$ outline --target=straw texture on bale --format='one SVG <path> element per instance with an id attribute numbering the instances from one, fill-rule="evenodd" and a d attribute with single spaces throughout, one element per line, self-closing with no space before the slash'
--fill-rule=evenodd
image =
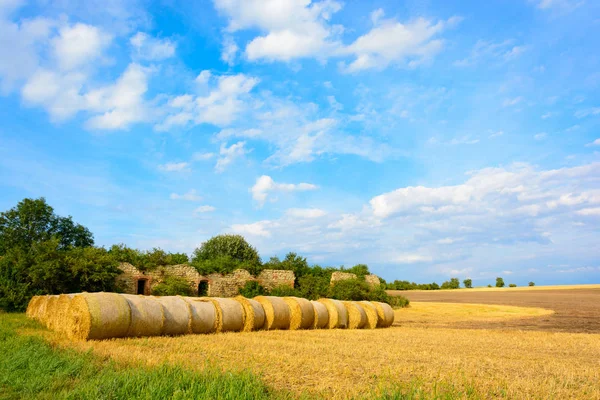
<path id="1" fill-rule="evenodd" d="M 314 309 L 315 315 L 313 326 L 313 329 L 322 329 L 327 328 L 329 320 L 329 314 L 327 308 L 323 303 L 316 301 L 310 301 Z"/>
<path id="2" fill-rule="evenodd" d="M 34 318 L 35 311 L 40 298 L 41 297 L 36 295 L 31 298 L 28 304 L 26 311 L 26 316 L 30 318 Z"/>
<path id="3" fill-rule="evenodd" d="M 46 308 L 46 304 L 48 300 L 48 296 L 40 296 L 40 298 L 37 303 L 36 308 L 34 311 L 34 318 L 38 321 L 43 324 L 43 320 L 45 313 Z"/>
<path id="4" fill-rule="evenodd" d="M 393 324 L 395 316 L 393 310 L 389 304 L 380 302 L 371 302 L 375 307 L 377 311 L 378 317 L 378 322 L 377 327 L 383 328 L 391 326 Z"/>
<path id="5" fill-rule="evenodd" d="M 197 298 L 185 297 L 185 301 L 189 304 L 191 312 L 191 329 L 192 333 L 197 334 L 212 333 L 216 331 L 217 327 L 217 312 L 213 302 L 198 300 Z"/>
<path id="6" fill-rule="evenodd" d="M 163 306 L 156 299 L 149 297 L 125 294 L 122 295 L 128 303 L 131 311 L 131 320 L 127 335 L 129 337 L 136 337 L 157 336 L 161 335 L 164 327 L 165 318 Z"/>
<path id="7" fill-rule="evenodd" d="M 358 302 L 350 301 L 344 301 L 343 303 L 346 308 L 348 315 L 348 329 L 362 329 L 366 325 L 367 321 L 367 317 L 366 313 L 363 308 Z"/>
<path id="8" fill-rule="evenodd" d="M 378 319 L 377 310 L 373 304 L 371 302 L 367 301 L 361 301 L 360 303 L 364 310 L 366 314 L 367 318 L 367 322 L 365 326 L 363 327 L 366 329 L 374 329 L 377 327 Z"/>
<path id="9" fill-rule="evenodd" d="M 282 298 L 273 296 L 258 296 L 253 299 L 257 301 L 263 306 L 266 320 L 264 328 L 268 330 L 283 329 L 289 329 L 290 325 L 290 317 L 291 319 L 290 309 L 287 303 Z"/>
<path id="10" fill-rule="evenodd" d="M 330 329 L 339 328 L 347 328 L 348 322 L 348 314 L 346 309 L 342 302 L 337 300 L 331 299 L 319 299 L 318 301 L 325 305 L 327 309 L 329 315 L 329 319 L 327 327 Z"/>
<path id="11" fill-rule="evenodd" d="M 160 297 L 152 297 L 162 305 L 164 316 L 164 322 L 162 332 L 163 335 L 183 335 L 191 332 L 191 314 L 190 305 L 181 296 L 164 296 Z"/>
<path id="12" fill-rule="evenodd" d="M 314 307 L 312 305 L 309 300 L 303 298 L 293 297 L 284 297 L 283 300 L 288 304 L 290 311 L 290 323 L 289 330 L 308 329 L 313 327 L 315 315 Z"/>
<path id="13" fill-rule="evenodd" d="M 238 296 L 234 298 L 241 304 L 244 311 L 244 322 L 243 331 L 248 332 L 263 329 L 266 320 L 265 316 L 265 312 L 262 305 L 257 301 L 252 299 L 248 299 L 242 296 Z"/>
<path id="14" fill-rule="evenodd" d="M 71 301 L 75 294 L 63 294 L 59 295 L 56 303 L 54 317 L 53 329 L 58 332 L 65 332 L 67 323 L 67 315 Z"/>
<path id="15" fill-rule="evenodd" d="M 52 295 L 48 300 L 46 304 L 45 318 L 44 320 L 45 324 L 48 328 L 52 330 L 56 330 L 56 309 L 58 301 L 58 295 Z"/>
<path id="16" fill-rule="evenodd" d="M 101 292 L 99 293 L 84 293 L 74 296 L 71 301 L 67 317 L 66 332 L 70 338 L 87 340 L 90 339 L 96 339 L 117 338 L 126 336 L 131 322 L 131 311 L 128 303 L 126 299 L 118 294 Z"/>
<path id="17" fill-rule="evenodd" d="M 242 305 L 234 299 L 230 298 L 202 298 L 211 302 L 215 306 L 217 317 L 216 332 L 238 332 L 244 329 L 244 311 Z"/>
<path id="18" fill-rule="evenodd" d="M 53 310 L 56 301 L 57 295 L 47 295 L 43 297 L 41 303 L 40 301 L 40 306 L 38 310 L 38 321 L 50 329 L 50 323 L 49 319 Z"/>

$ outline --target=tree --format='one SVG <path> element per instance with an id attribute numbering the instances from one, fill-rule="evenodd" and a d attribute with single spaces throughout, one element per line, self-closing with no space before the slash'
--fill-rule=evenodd
<path id="1" fill-rule="evenodd" d="M 451 280 L 450 281 L 446 281 L 441 285 L 441 289 L 456 289 L 460 288 L 460 282 L 458 278 L 451 278 Z"/>
<path id="2" fill-rule="evenodd" d="M 194 251 L 192 259 L 192 264 L 201 264 L 204 262 L 225 258 L 231 259 L 235 264 L 242 264 L 256 268 L 260 266 L 260 258 L 256 249 L 249 244 L 242 235 L 235 235 L 227 234 L 225 235 L 218 235 L 211 238 Z"/>
<path id="3" fill-rule="evenodd" d="M 152 288 L 152 294 L 159 296 L 173 296 L 177 295 L 190 296 L 194 293 L 193 292 L 188 282 L 184 278 L 176 276 L 166 276 L 164 281 L 158 284 Z"/>
<path id="4" fill-rule="evenodd" d="M 506 286 L 505 285 L 503 278 L 499 277 L 497 277 L 496 280 L 496 287 L 500 287 L 499 288 Z"/>
<path id="5" fill-rule="evenodd" d="M 472 288 L 472 281 L 469 277 L 468 279 L 463 280 L 463 285 L 464 283 L 465 288 Z"/>
<path id="6" fill-rule="evenodd" d="M 528 286 L 532 287 L 536 285 L 535 284 L 532 280 L 531 282 L 529 282 Z"/>
<path id="7" fill-rule="evenodd" d="M 354 273 L 358 278 L 363 277 L 370 274 L 369 267 L 365 264 L 358 264 L 353 267 L 347 270 L 347 272 L 352 273 Z"/>
<path id="8" fill-rule="evenodd" d="M 509 287 L 517 287 L 517 285 L 513 283 L 511 283 L 510 282 Z"/>
<path id="9" fill-rule="evenodd" d="M 82 225 L 74 223 L 71 217 L 61 217 L 56 215 L 52 207 L 47 204 L 45 198 L 33 199 L 26 198 L 10 210 L 0 213 L 0 256 L 4 255 L 11 249 L 18 247 L 27 251 L 35 243 L 44 242 L 57 237 L 60 250 L 72 247 L 88 247 L 94 244 L 92 233 Z"/>

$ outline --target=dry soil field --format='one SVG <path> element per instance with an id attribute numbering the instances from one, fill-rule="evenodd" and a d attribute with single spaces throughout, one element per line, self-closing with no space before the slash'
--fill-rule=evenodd
<path id="1" fill-rule="evenodd" d="M 516 329 L 523 330 L 538 330 L 560 332 L 600 333 L 600 285 L 588 285 L 590 286 L 569 287 L 569 289 L 536 287 L 532 288 L 476 289 L 433 291 L 390 291 L 389 294 L 400 294 L 408 298 L 413 302 L 430 302 L 486 304 L 507 305 L 527 307 L 537 307 L 554 310 L 554 314 L 540 318 L 522 319 L 515 319 L 503 321 L 480 321 L 474 322 L 462 321 L 451 324 L 452 328 Z"/>
<path id="2" fill-rule="evenodd" d="M 549 293 L 537 290 L 529 292 L 490 293 L 416 292 L 402 293 L 413 300 L 411 308 L 396 311 L 397 324 L 389 329 L 356 330 L 279 331 L 126 339 L 72 343 L 50 331 L 21 332 L 25 334 L 43 335 L 56 346 L 74 348 L 134 365 L 157 365 L 165 362 L 196 370 L 214 366 L 225 371 L 249 370 L 261 376 L 268 385 L 302 396 L 329 398 L 370 398 L 390 390 L 398 390 L 411 395 L 403 398 L 509 398 L 600 399 L 600 334 L 567 332 L 593 332 L 597 329 L 600 301 L 600 290 L 556 291 Z M 456 304 L 457 302 L 494 304 Z M 504 302 L 510 306 L 497 305 Z"/>

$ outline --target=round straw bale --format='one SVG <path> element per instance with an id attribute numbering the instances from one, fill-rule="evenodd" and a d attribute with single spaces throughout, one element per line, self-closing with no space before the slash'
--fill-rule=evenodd
<path id="1" fill-rule="evenodd" d="M 289 306 L 281 297 L 271 296 L 258 296 L 253 299 L 257 301 L 263 306 L 266 320 L 264 327 L 264 329 L 270 330 L 281 329 L 289 329 L 291 315 Z"/>
<path id="2" fill-rule="evenodd" d="M 309 329 L 313 327 L 315 316 L 315 312 L 313 307 L 309 300 L 297 297 L 284 297 L 283 299 L 288 305 L 290 309 L 290 330 Z"/>
<path id="3" fill-rule="evenodd" d="M 46 309 L 46 305 L 49 298 L 48 294 L 43 296 L 40 296 L 40 298 L 38 301 L 35 311 L 34 310 L 35 319 L 42 324 L 45 324 L 44 321 Z"/>
<path id="4" fill-rule="evenodd" d="M 44 309 L 43 318 L 41 321 L 48 329 L 54 330 L 55 324 L 55 311 L 58 299 L 58 295 L 51 295 L 47 298 Z"/>
<path id="5" fill-rule="evenodd" d="M 37 309 L 37 304 L 39 303 L 41 296 L 36 295 L 31 298 L 28 304 L 28 306 L 26 312 L 26 316 L 29 318 L 35 318 L 35 313 Z"/>
<path id="6" fill-rule="evenodd" d="M 71 300 L 76 294 L 60 294 L 58 298 L 55 308 L 55 317 L 54 330 L 58 332 L 64 332 L 66 328 L 67 317 L 67 313 L 70 305 Z"/>
<path id="7" fill-rule="evenodd" d="M 367 316 L 367 322 L 365 326 L 363 327 L 366 329 L 374 329 L 377 327 L 378 319 L 377 310 L 373 304 L 371 302 L 367 301 L 360 301 L 360 303 L 364 310 Z"/>
<path id="8" fill-rule="evenodd" d="M 180 296 L 164 296 L 160 297 L 152 297 L 162 305 L 164 316 L 164 322 L 162 331 L 162 335 L 181 335 L 191 333 L 191 325 L 192 321 L 190 305 Z"/>
<path id="9" fill-rule="evenodd" d="M 238 332 L 244 329 L 244 311 L 242 305 L 234 299 L 230 298 L 220 298 L 210 297 L 205 299 L 213 303 L 216 310 L 217 316 L 216 332 Z"/>
<path id="10" fill-rule="evenodd" d="M 391 326 L 393 324 L 395 316 L 393 310 L 389 304 L 380 302 L 371 302 L 375 307 L 377 311 L 378 317 L 378 322 L 377 327 L 383 328 Z"/>
<path id="11" fill-rule="evenodd" d="M 136 337 L 161 336 L 164 327 L 165 317 L 163 307 L 155 298 L 150 297 L 126 294 L 120 295 L 126 300 L 131 310 L 131 320 L 127 334 L 128 337 Z"/>
<path id="12" fill-rule="evenodd" d="M 101 292 L 97 293 L 84 293 L 76 295 L 72 298 L 67 315 L 66 332 L 70 338 L 83 340 L 117 338 L 126 336 L 131 322 L 131 311 L 128 303 L 125 298 L 115 293 L 110 293 Z"/>
<path id="13" fill-rule="evenodd" d="M 213 303 L 209 301 L 205 301 L 190 297 L 184 297 L 185 301 L 190 305 L 191 314 L 192 316 L 191 329 L 192 333 L 197 334 L 212 333 L 216 331 L 217 327 L 217 312 Z"/>
<path id="14" fill-rule="evenodd" d="M 329 314 L 327 308 L 323 303 L 316 301 L 310 301 L 314 308 L 315 316 L 313 325 L 313 329 L 320 329 L 327 328 L 329 320 Z"/>
<path id="15" fill-rule="evenodd" d="M 367 321 L 367 317 L 366 313 L 363 308 L 358 302 L 352 301 L 343 301 L 344 306 L 345 306 L 348 313 L 348 329 L 362 329 L 366 325 Z"/>
<path id="16" fill-rule="evenodd" d="M 327 309 L 329 315 L 329 319 L 327 327 L 330 329 L 339 328 L 347 328 L 348 322 L 348 314 L 346 309 L 342 302 L 338 300 L 324 298 L 317 300 L 323 304 L 324 304 Z"/>
<path id="17" fill-rule="evenodd" d="M 265 322 L 265 312 L 263 306 L 257 301 L 252 299 L 248 299 L 242 296 L 238 296 L 234 298 L 241 304 L 244 312 L 244 322 L 243 331 L 246 332 L 258 330 L 263 329 Z"/>

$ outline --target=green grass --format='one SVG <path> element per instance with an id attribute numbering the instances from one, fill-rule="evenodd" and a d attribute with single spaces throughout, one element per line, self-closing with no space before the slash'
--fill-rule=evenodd
<path id="1" fill-rule="evenodd" d="M 106 360 L 89 353 L 83 353 L 72 350 L 55 348 L 40 337 L 19 335 L 17 330 L 24 329 L 42 330 L 39 324 L 26 318 L 23 314 L 4 314 L 0 312 L 0 400 L 33 399 L 115 399 L 291 399 L 299 396 L 270 388 L 256 376 L 251 373 L 229 373 L 210 367 L 202 372 L 196 372 L 177 366 L 164 365 L 157 367 L 125 366 L 111 360 Z M 423 391 L 424 382 L 413 381 L 411 384 L 384 390 L 382 394 L 363 397 L 369 399 L 393 400 L 479 398 L 477 394 L 469 390 L 465 392 L 452 387 L 441 385 L 432 391 Z"/>
<path id="2" fill-rule="evenodd" d="M 290 398 L 291 395 L 274 391 L 268 387 L 257 377 L 249 373 L 230 373 L 214 370 L 198 373 L 178 367 L 166 365 L 154 368 L 132 367 L 123 367 L 110 360 L 102 360 L 92 354 L 54 348 L 41 338 L 16 335 L 16 329 L 38 327 L 37 323 L 27 320 L 23 315 L 11 314 L 0 314 L 0 399 L 201 399 L 259 399 Z"/>

